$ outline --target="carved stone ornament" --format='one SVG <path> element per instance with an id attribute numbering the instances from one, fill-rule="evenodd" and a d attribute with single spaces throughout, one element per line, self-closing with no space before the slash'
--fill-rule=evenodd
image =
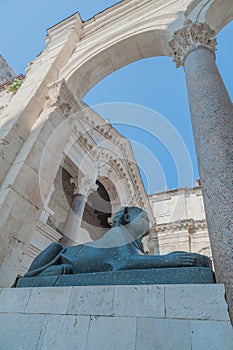
<path id="1" fill-rule="evenodd" d="M 78 176 L 70 179 L 70 183 L 74 185 L 74 193 L 72 194 L 76 195 L 79 194 L 85 197 L 86 198 L 93 192 L 97 191 L 98 187 L 98 185 L 96 185 L 95 180 L 91 179 L 90 178 L 85 176 L 79 177 Z"/>
<path id="2" fill-rule="evenodd" d="M 1 156 L 4 152 L 5 148 L 9 143 L 6 139 L 0 139 L 0 154 Z"/>
<path id="3" fill-rule="evenodd" d="M 201 46 L 209 49 L 214 52 L 216 51 L 216 44 L 217 44 L 215 36 L 216 35 L 215 31 L 210 28 L 206 23 L 194 23 L 190 21 L 184 27 L 174 32 L 173 39 L 169 42 L 169 46 L 171 49 L 171 55 L 173 58 L 173 62 L 175 62 L 177 68 L 183 65 L 184 60 L 188 53 L 193 50 Z"/>
<path id="4" fill-rule="evenodd" d="M 64 79 L 60 81 L 58 81 L 48 86 L 48 100 L 47 105 L 50 107 L 57 107 L 60 112 L 66 117 L 68 117 L 69 116 L 71 112 L 76 112 L 80 107 L 77 101 L 72 93 L 68 87 L 65 80 Z"/>

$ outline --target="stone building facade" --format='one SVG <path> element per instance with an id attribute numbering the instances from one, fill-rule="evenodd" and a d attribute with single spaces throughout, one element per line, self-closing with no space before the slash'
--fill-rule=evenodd
<path id="1" fill-rule="evenodd" d="M 22 221 L 20 225 L 21 239 L 30 232 L 29 240 L 17 266 L 17 275 L 21 276 L 26 272 L 34 258 L 52 242 L 60 241 L 64 244 L 78 244 L 97 239 L 103 235 L 110 227 L 112 218 L 118 209 L 125 205 L 135 205 L 144 208 L 149 214 L 152 223 L 154 219 L 148 198 L 145 192 L 133 152 L 129 141 L 116 131 L 109 122 L 103 119 L 83 102 L 79 104 L 73 96 L 64 81 L 52 85 L 49 89 L 48 103 L 57 105 L 56 110 L 40 132 L 36 143 L 33 148 L 31 155 L 25 165 L 31 176 L 38 172 L 38 178 L 37 187 L 33 193 L 27 193 L 37 201 L 40 197 L 44 198 L 36 227 L 31 231 L 30 220 L 26 229 Z M 23 213 L 19 202 L 10 220 L 14 226 L 14 214 L 22 215 L 26 219 L 28 212 Z M 54 180 L 48 184 L 48 178 L 51 171 L 51 167 L 55 167 Z M 55 91 L 59 90 L 63 100 L 53 100 Z M 24 182 L 16 189 L 25 191 L 28 183 Z M 61 154 L 58 158 L 56 152 L 61 146 L 62 137 L 64 141 Z M 67 140 L 67 134 L 63 135 L 71 125 L 72 129 L 71 136 Z M 79 110 L 68 116 L 72 108 Z M 4 111 L 7 107 L 2 104 L 0 108 Z M 27 151 L 27 145 L 23 151 Z"/>
<path id="2" fill-rule="evenodd" d="M 212 257 L 205 213 L 202 192 L 200 186 L 193 188 L 184 188 L 176 189 L 148 196 L 157 223 L 155 227 L 151 229 L 148 243 L 149 252 L 152 254 L 166 254 L 175 251 L 186 251 L 204 254 L 210 257 Z"/>

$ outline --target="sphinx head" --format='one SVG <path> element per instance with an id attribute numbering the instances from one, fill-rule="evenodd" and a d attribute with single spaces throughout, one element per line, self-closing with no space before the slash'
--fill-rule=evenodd
<path id="1" fill-rule="evenodd" d="M 148 235 L 149 227 L 149 218 L 147 213 L 142 209 L 138 207 L 122 207 L 115 215 L 112 224 L 113 228 L 114 227 L 124 226 L 130 233 L 135 239 L 140 238 L 142 239 L 144 236 Z"/>

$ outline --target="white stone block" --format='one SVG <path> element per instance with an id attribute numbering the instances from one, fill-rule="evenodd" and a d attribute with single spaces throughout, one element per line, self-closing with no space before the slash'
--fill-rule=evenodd
<path id="1" fill-rule="evenodd" d="M 165 300 L 166 318 L 172 318 L 195 319 L 218 320 L 222 320 L 226 321 L 230 319 L 227 310 L 227 305 L 224 298 L 225 292 L 224 286 L 220 284 L 210 284 L 208 285 L 169 285 L 165 286 Z"/>
<path id="2" fill-rule="evenodd" d="M 46 315 L 36 315 L 14 314 L 0 314 L 0 346 L 1 350 L 33 350 L 37 348 L 37 344 L 39 339 L 40 333 L 45 320 Z"/>
<path id="3" fill-rule="evenodd" d="M 87 342 L 85 350 L 91 350 L 95 349 L 102 350 L 135 350 L 136 328 L 136 318 L 101 317 L 92 317 L 88 334 Z"/>
<path id="4" fill-rule="evenodd" d="M 90 321 L 90 317 L 84 316 L 57 315 L 56 315 L 48 315 L 44 324 L 38 344 L 36 350 L 54 350 L 52 349 L 61 350 L 72 350 L 76 349 L 80 350 L 84 350 L 87 339 L 87 335 Z"/>
<path id="5" fill-rule="evenodd" d="M 191 332 L 191 336 L 192 350 L 229 350 L 233 349 L 233 330 L 230 322 L 216 321 L 190 321 Z"/>
<path id="6" fill-rule="evenodd" d="M 154 317 L 161 318 L 165 317 L 164 298 L 164 286 L 158 285 L 147 285 L 145 286 L 141 285 L 136 286 L 116 286 L 115 296 L 114 301 L 113 313 L 115 316 L 136 317 Z"/>
<path id="7" fill-rule="evenodd" d="M 17 237 L 17 239 L 24 242 L 28 242 L 28 237 L 33 229 L 33 227 L 36 223 L 35 221 L 35 217 L 38 211 L 39 210 L 18 193 L 11 189 L 9 189 L 0 192 L 0 196 L 2 193 L 2 205 L 0 222 L 4 229 L 4 230 L 8 232 L 8 237 L 12 236 Z"/>
<path id="8" fill-rule="evenodd" d="M 5 176 L 6 176 L 8 171 L 10 167 L 10 164 L 4 159 L 2 155 L 0 155 L 1 170 L 0 173 L 0 182 L 1 184 L 4 180 Z"/>
<path id="9" fill-rule="evenodd" d="M 115 286 L 85 286 L 83 287 L 73 287 L 70 303 L 68 310 L 68 314 L 89 315 L 99 316 L 102 315 L 113 315 L 113 306 L 114 294 Z"/>
<path id="10" fill-rule="evenodd" d="M 52 314 L 66 314 L 68 309 L 72 288 L 70 287 L 58 287 L 54 288 L 46 287 L 41 288 L 33 288 L 28 304 L 26 308 L 26 313 L 31 313 Z"/>
<path id="11" fill-rule="evenodd" d="M 0 312 L 3 313 L 10 313 L 14 312 L 17 313 L 22 313 L 24 312 L 30 296 L 31 292 L 31 288 L 18 288 L 14 289 L 8 288 L 3 288 L 2 290 L 1 288 L 0 301 Z"/>
<path id="12" fill-rule="evenodd" d="M 38 139 L 45 145 L 48 141 L 50 137 L 54 131 L 54 127 L 53 126 L 49 121 L 50 120 L 46 120 L 43 126 L 40 131 L 39 136 L 38 134 Z M 52 112 L 51 111 L 48 115 L 48 111 L 44 111 L 44 114 L 47 116 L 44 118 L 49 117 L 50 113 L 54 113 Z"/>
<path id="13" fill-rule="evenodd" d="M 23 142 L 22 138 L 20 138 L 12 129 L 11 132 L 8 137 L 7 139 L 8 143 L 4 148 L 3 158 L 9 163 L 11 163 L 19 151 L 21 146 L 22 146 Z"/>
<path id="14" fill-rule="evenodd" d="M 137 321 L 136 335 L 137 333 L 136 342 L 136 350 L 172 350 L 170 349 L 179 350 L 191 350 L 190 332 L 189 321 L 187 320 L 168 320 L 164 319 L 142 318 L 138 318 Z"/>

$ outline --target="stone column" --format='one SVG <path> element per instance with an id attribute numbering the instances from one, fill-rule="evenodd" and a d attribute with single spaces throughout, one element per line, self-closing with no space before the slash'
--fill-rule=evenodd
<path id="1" fill-rule="evenodd" d="M 78 236 L 80 229 L 81 224 L 87 198 L 90 194 L 98 189 L 98 187 L 95 183 L 95 181 L 90 179 L 84 176 L 82 178 L 78 177 L 70 179 L 71 184 L 74 184 L 74 191 L 72 204 L 67 217 L 63 232 L 64 236 L 61 241 L 62 245 L 69 246 L 78 244 Z"/>
<path id="2" fill-rule="evenodd" d="M 217 280 L 217 282 L 225 284 L 228 304 L 232 322 L 233 320 L 233 111 L 232 104 L 225 86 L 215 63 L 215 48 L 216 44 L 215 33 L 207 24 L 193 23 L 190 21 L 185 27 L 174 33 L 173 39 L 170 43 L 174 60 L 179 68 L 183 64 L 186 77 L 192 122 L 199 168 L 211 245 Z"/>

